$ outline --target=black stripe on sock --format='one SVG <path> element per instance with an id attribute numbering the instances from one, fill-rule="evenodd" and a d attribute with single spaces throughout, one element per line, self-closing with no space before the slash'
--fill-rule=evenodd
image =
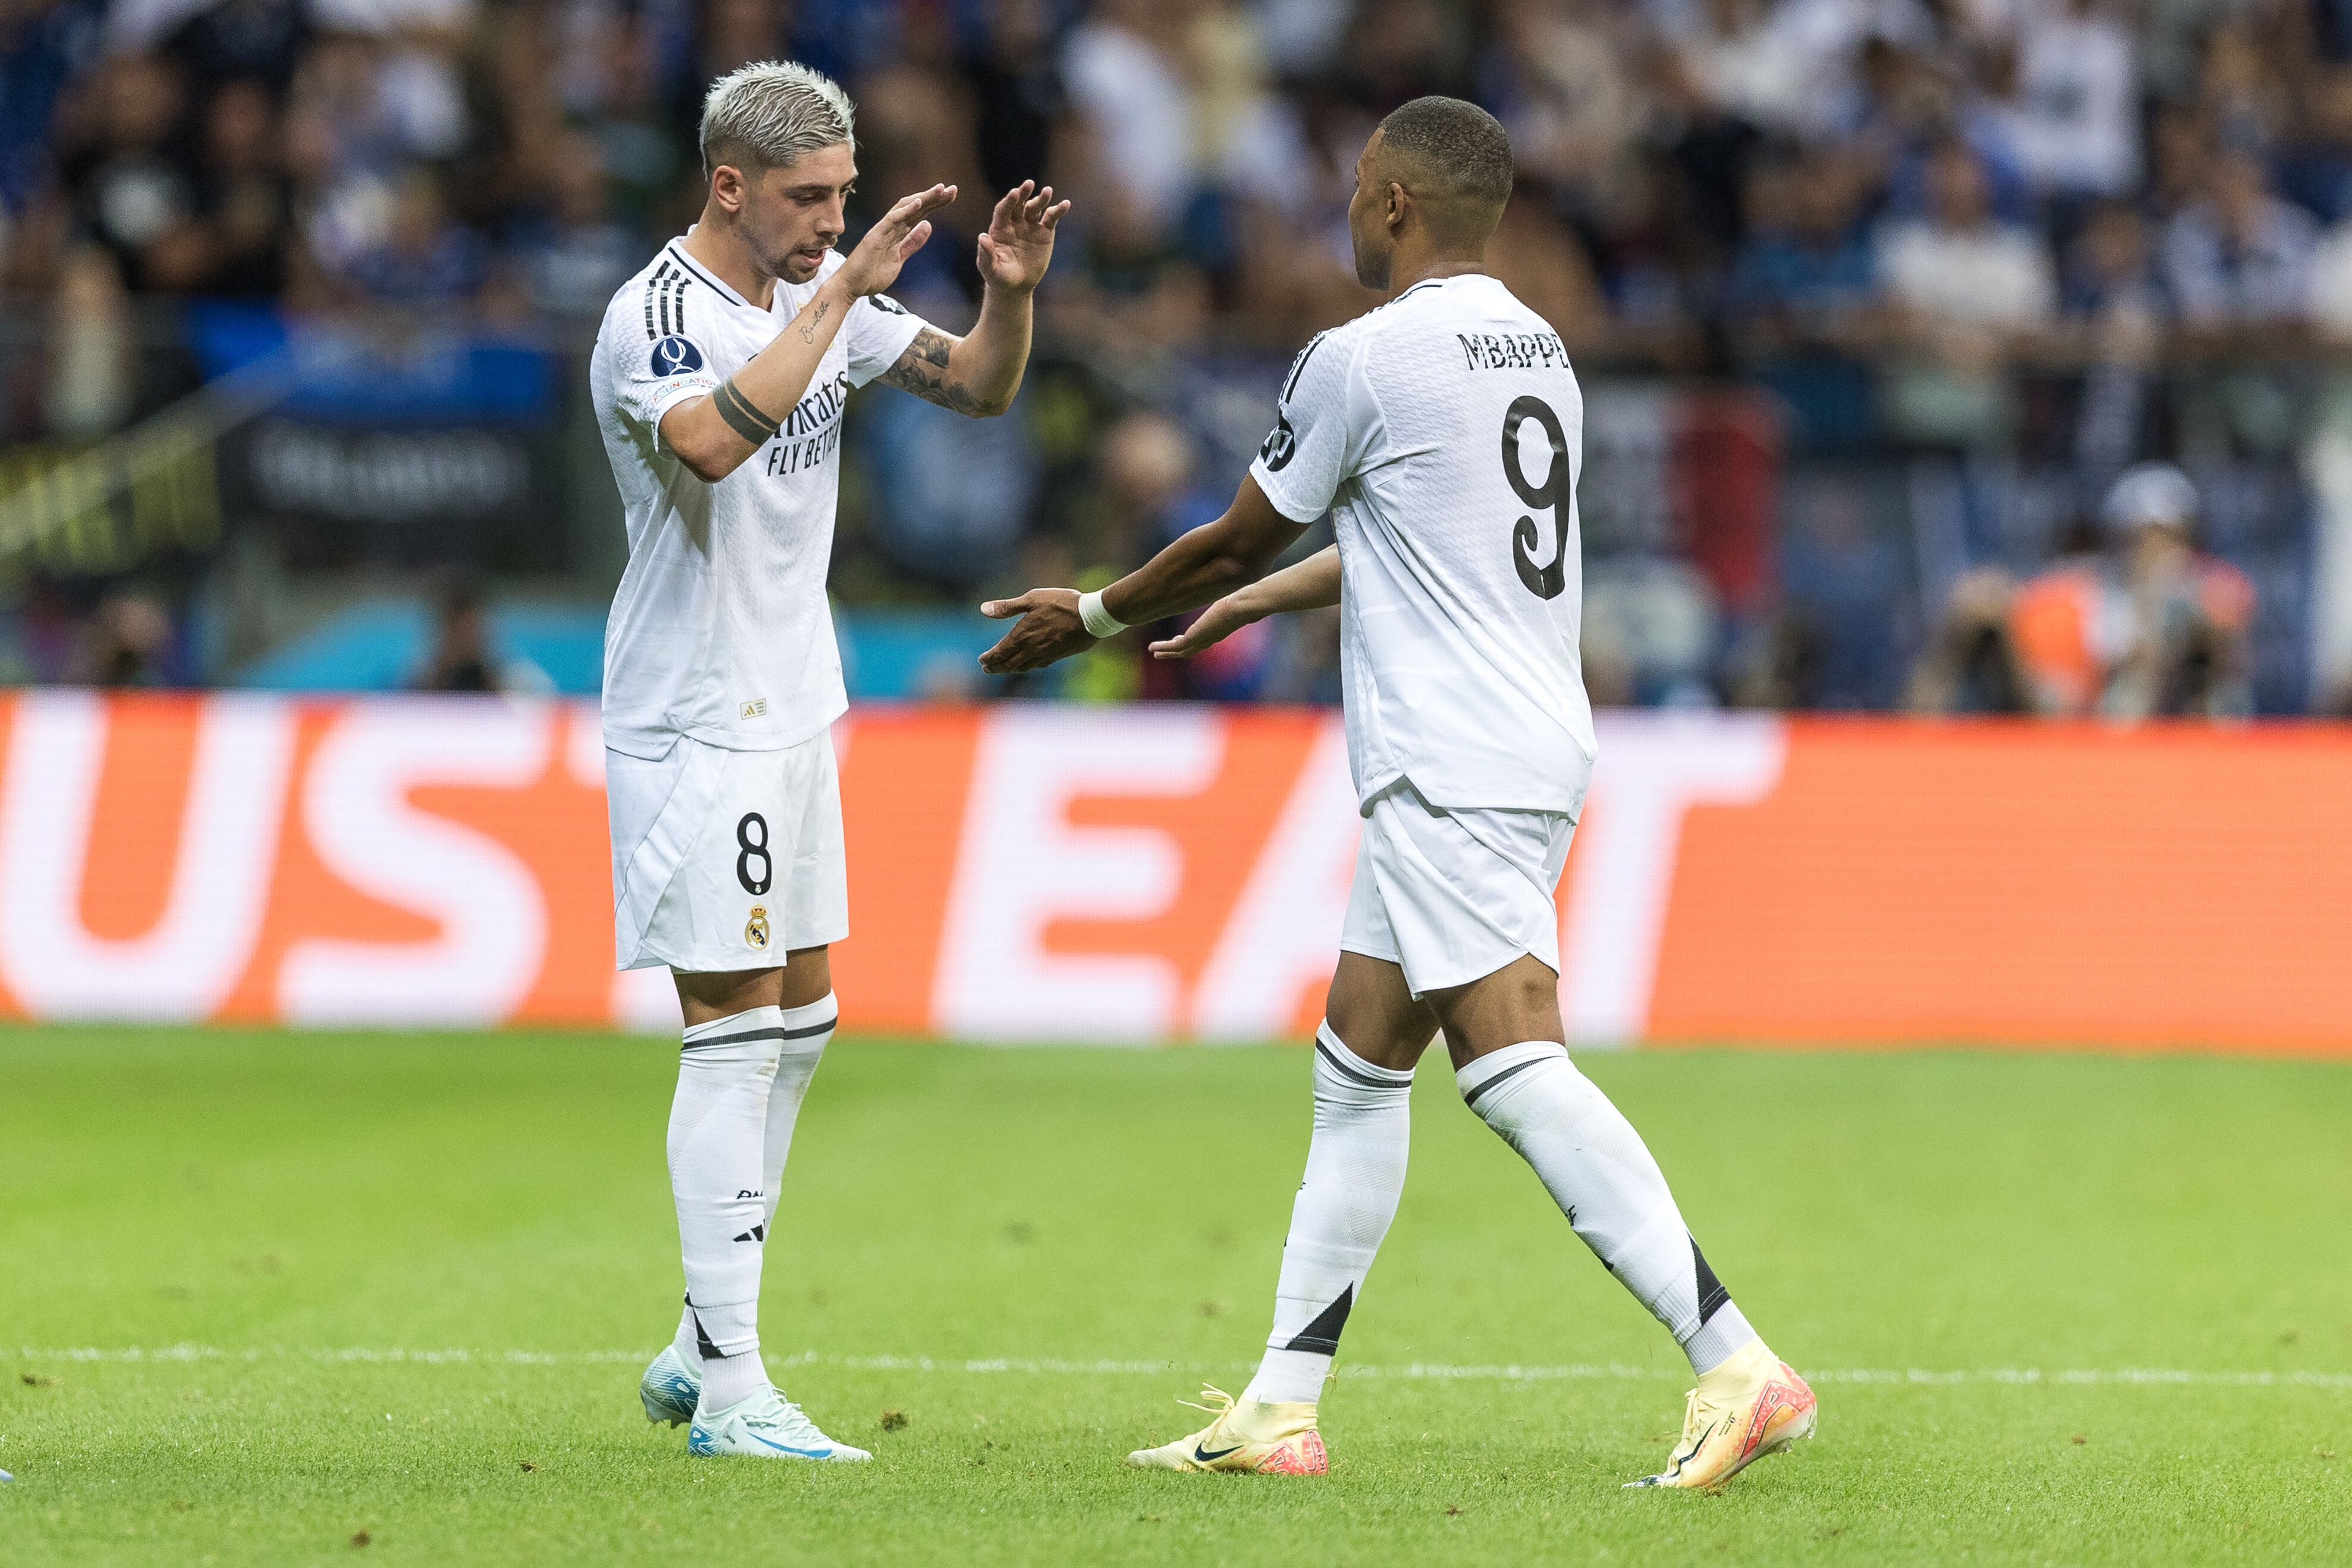
<path id="1" fill-rule="evenodd" d="M 1489 1078 L 1465 1095 L 1465 1106 L 1474 1109 L 1480 1099 L 1496 1087 L 1517 1074 L 1542 1062 L 1552 1058 L 1539 1057 L 1516 1063 Z"/>
<path id="2" fill-rule="evenodd" d="M 722 1358 L 721 1353 L 709 1336 L 698 1314 L 694 1317 L 698 1353 L 704 1361 L 715 1361 Z"/>
<path id="3" fill-rule="evenodd" d="M 1352 1308 L 1353 1287 L 1351 1282 L 1332 1303 L 1328 1305 L 1297 1335 L 1284 1347 L 1287 1351 L 1304 1352 L 1336 1356 L 1339 1340 Z"/>
<path id="4" fill-rule="evenodd" d="M 683 1039 L 682 1049 L 688 1050 L 712 1046 L 771 1039 L 793 1041 L 831 1032 L 837 1025 L 837 1016 L 823 1023 L 789 1029 L 778 1026 L 723 1036 Z"/>
<path id="5" fill-rule="evenodd" d="M 1334 1071 L 1350 1081 L 1369 1087 L 1387 1089 L 1398 1089 L 1407 1087 L 1409 1079 L 1403 1083 L 1370 1076 L 1349 1067 L 1330 1049 L 1318 1039 L 1315 1043 L 1315 1050 Z"/>
<path id="6" fill-rule="evenodd" d="M 1691 1246 L 1694 1258 L 1696 1284 L 1698 1297 L 1699 1323 L 1703 1328 L 1715 1313 L 1730 1301 L 1730 1296 L 1706 1261 L 1696 1240 L 1692 1237 Z"/>

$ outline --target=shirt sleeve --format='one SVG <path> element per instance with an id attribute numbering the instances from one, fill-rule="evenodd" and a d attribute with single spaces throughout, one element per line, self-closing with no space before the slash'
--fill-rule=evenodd
<path id="1" fill-rule="evenodd" d="M 851 385 L 860 387 L 892 367 L 928 323 L 908 310 L 886 294 L 877 293 L 856 300 L 841 331 L 846 351 Z"/>
<path id="2" fill-rule="evenodd" d="M 1293 364 L 1277 402 L 1277 419 L 1249 471 L 1269 500 L 1281 514 L 1301 524 L 1313 523 L 1328 510 L 1340 486 L 1359 471 L 1370 444 L 1377 415 L 1357 363 L 1354 342 L 1326 333 L 1310 340 Z"/>
<path id="3" fill-rule="evenodd" d="M 624 311 L 607 321 L 605 331 L 610 349 L 609 368 L 615 405 L 625 417 L 657 431 L 660 419 L 670 408 L 686 400 L 715 391 L 720 379 L 712 372 L 705 347 L 695 336 L 680 333 L 656 335 L 640 327 Z"/>

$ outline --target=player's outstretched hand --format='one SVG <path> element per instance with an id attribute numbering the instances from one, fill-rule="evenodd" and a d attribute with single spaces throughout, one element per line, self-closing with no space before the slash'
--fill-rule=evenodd
<path id="1" fill-rule="evenodd" d="M 1094 643 L 1077 610 L 1079 595 L 1074 589 L 1034 589 L 1016 598 L 982 603 L 982 613 L 992 618 L 1021 617 L 1001 640 L 980 657 L 982 671 L 992 674 L 1012 674 L 1042 668 Z"/>
<path id="2" fill-rule="evenodd" d="M 1238 594 L 1220 598 L 1206 608 L 1178 637 L 1150 643 L 1148 649 L 1156 659 L 1185 659 L 1202 652 L 1263 616 L 1250 612 L 1243 603 L 1244 595 Z"/>
<path id="3" fill-rule="evenodd" d="M 958 187 L 936 184 L 930 189 L 904 197 L 873 226 L 848 256 L 835 276 L 859 298 L 879 292 L 894 282 L 903 263 L 923 247 L 932 232 L 928 215 L 955 201 Z"/>
<path id="4" fill-rule="evenodd" d="M 988 286 L 1022 293 L 1034 290 L 1045 276 L 1052 256 L 1055 227 L 1072 205 L 1067 199 L 1055 203 L 1051 186 L 1038 187 L 1034 181 L 1027 181 L 1006 194 L 995 206 L 988 230 L 979 237 L 976 264 Z"/>

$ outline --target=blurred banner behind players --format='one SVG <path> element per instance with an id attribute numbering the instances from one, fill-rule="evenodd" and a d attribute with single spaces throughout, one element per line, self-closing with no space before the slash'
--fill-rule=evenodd
<path id="1" fill-rule="evenodd" d="M 1584 1041 L 1984 1041 L 2352 1053 L 2352 966 L 2341 960 L 2341 912 L 2352 904 L 2352 735 L 2324 729 L 1981 723 L 1613 713 L 1562 893 L 1563 1012 Z M 42 1018 L 275 1019 L 317 1025 L 676 1024 L 665 973 L 614 973 L 599 731 L 593 705 L 549 699 L 121 696 L 50 690 L 0 701 L 0 1010 Z M 836 727 L 853 877 L 852 937 L 834 955 L 847 1027 L 980 1040 L 1194 1041 L 1305 1037 L 1319 1012 L 1352 864 L 1356 826 L 1338 720 L 1309 710 L 1012 706 L 965 709 L 859 708 Z"/>

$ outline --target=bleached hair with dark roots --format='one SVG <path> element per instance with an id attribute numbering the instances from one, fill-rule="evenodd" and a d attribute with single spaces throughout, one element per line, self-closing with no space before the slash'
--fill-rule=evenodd
<path id="1" fill-rule="evenodd" d="M 817 149 L 845 144 L 855 150 L 854 107 L 839 85 L 823 73 L 795 62 L 761 61 L 745 65 L 719 79 L 705 97 L 699 136 L 705 182 L 722 164 L 755 163 L 762 168 L 782 167 Z"/>

